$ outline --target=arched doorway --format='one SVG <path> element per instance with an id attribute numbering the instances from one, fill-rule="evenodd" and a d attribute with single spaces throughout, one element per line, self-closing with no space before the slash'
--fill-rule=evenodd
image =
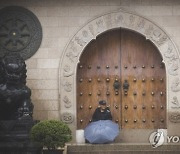
<path id="1" fill-rule="evenodd" d="M 167 116 L 166 120 L 167 128 L 167 134 L 170 136 L 174 134 L 178 134 L 180 127 L 178 124 L 180 121 L 179 115 L 178 106 L 174 107 L 174 103 L 178 102 L 180 98 L 180 91 L 179 64 L 180 60 L 179 56 L 179 52 L 176 46 L 169 35 L 165 32 L 162 28 L 152 21 L 146 18 L 135 13 L 124 11 L 126 10 L 117 10 L 99 16 L 89 21 L 78 30 L 74 35 L 68 42 L 62 54 L 60 63 L 59 72 L 59 110 L 61 119 L 69 125 L 72 131 L 75 140 L 78 120 L 77 119 L 78 114 L 77 111 L 77 71 L 80 58 L 84 50 L 87 46 L 92 41 L 105 32 L 115 29 L 124 28 L 141 34 L 148 40 L 153 43 L 160 53 L 164 62 L 166 70 L 166 105 Z M 125 140 L 128 142 L 133 142 L 132 137 L 136 143 L 139 138 L 141 134 L 147 143 L 149 135 L 152 131 L 142 133 L 143 130 L 138 128 L 139 134 L 131 128 L 131 131 L 123 132 L 122 141 L 124 141 L 126 135 L 129 135 L 129 140 Z M 135 135 L 133 138 L 131 135 Z"/>
<path id="2" fill-rule="evenodd" d="M 166 129 L 166 73 L 164 64 L 162 62 L 162 58 L 160 53 L 154 44 L 141 35 L 136 32 L 121 28 L 105 32 L 97 37 L 97 38 L 88 44 L 81 55 L 79 64 L 77 70 L 77 79 L 76 83 L 77 87 L 77 129 L 83 129 L 91 121 L 92 115 L 98 105 L 98 100 L 106 100 L 111 111 L 112 112 L 113 120 L 119 124 L 121 128 L 144 129 Z"/>

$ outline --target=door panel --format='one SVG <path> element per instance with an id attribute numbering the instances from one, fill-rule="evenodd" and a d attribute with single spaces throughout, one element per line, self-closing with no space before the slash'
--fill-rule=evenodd
<path id="1" fill-rule="evenodd" d="M 105 100 L 107 101 L 113 116 L 113 120 L 119 123 L 122 128 L 166 128 L 166 96 L 165 92 L 166 88 L 165 69 L 161 63 L 162 59 L 158 51 L 152 43 L 148 41 L 142 36 L 136 33 L 124 29 L 120 29 L 104 33 L 98 37 L 87 46 L 80 59 L 80 64 L 78 65 L 77 76 L 77 129 L 85 128 L 91 119 L 93 113 L 98 105 L 99 100 Z M 127 92 L 124 92 L 123 85 L 126 79 L 129 85 Z M 120 83 L 120 89 L 115 89 L 113 85 L 115 81 Z"/>
<path id="2" fill-rule="evenodd" d="M 116 121 L 120 121 L 120 114 L 119 116 L 120 110 L 120 103 L 119 103 L 121 99 L 120 92 L 118 91 L 114 91 L 113 85 L 115 80 L 121 81 L 120 80 L 120 65 L 119 67 L 120 61 L 120 37 L 119 32 L 115 31 L 114 31 L 110 33 L 106 33 L 101 36 L 97 38 L 97 50 L 101 52 L 99 56 L 100 57 L 99 62 L 100 67 L 101 67 L 100 71 L 100 75 L 99 78 L 102 78 L 102 82 L 100 82 L 99 87 L 99 89 L 104 96 L 97 98 L 99 99 L 95 102 L 98 103 L 99 100 L 103 100 L 102 99 L 107 101 L 110 109 L 112 113 L 113 120 Z M 104 82 L 104 87 L 103 85 Z M 103 73 L 103 77 L 102 75 Z"/>
<path id="3" fill-rule="evenodd" d="M 166 101 L 165 88 L 165 81 L 161 82 L 160 78 L 165 78 L 165 71 L 164 67 L 161 67 L 162 63 L 162 59 L 158 51 L 152 43 L 148 41 L 142 36 L 127 30 L 123 30 L 121 33 L 121 64 L 122 68 L 121 71 L 122 81 L 127 80 L 129 84 L 129 88 L 127 96 L 124 93 L 122 90 L 122 111 L 123 115 L 122 120 L 122 127 L 125 128 L 165 128 L 166 124 L 165 116 Z M 160 93 L 163 92 L 163 94 Z"/>
<path id="4" fill-rule="evenodd" d="M 81 57 L 79 67 L 77 71 L 77 110 L 78 116 L 77 121 L 78 129 L 83 128 L 88 124 L 92 117 L 92 115 L 97 107 L 100 100 L 106 100 L 110 109 L 112 113 L 113 119 L 115 121 L 120 121 L 120 102 L 121 98 L 120 96 L 121 92 L 119 91 L 115 92 L 113 86 L 115 79 L 120 80 L 120 42 L 120 33 L 115 31 L 103 34 L 94 41 L 89 44 L 86 48 Z M 92 80 L 91 82 L 88 80 Z M 84 81 L 79 81 L 82 80 Z"/>

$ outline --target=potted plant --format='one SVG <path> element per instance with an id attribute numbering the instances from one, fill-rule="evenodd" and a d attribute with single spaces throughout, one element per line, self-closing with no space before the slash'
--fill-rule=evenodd
<path id="1" fill-rule="evenodd" d="M 72 137 L 70 127 L 69 129 L 68 125 L 61 121 L 53 120 L 44 120 L 46 121 L 42 121 L 33 126 L 31 130 L 31 137 L 32 141 L 40 143 L 42 146 L 46 148 L 46 149 L 43 150 L 43 154 L 59 154 L 63 153 L 63 148 L 65 145 L 65 143 L 71 141 Z"/>

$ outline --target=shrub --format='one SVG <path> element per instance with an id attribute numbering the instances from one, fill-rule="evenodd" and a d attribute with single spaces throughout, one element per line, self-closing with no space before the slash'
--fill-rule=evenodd
<path id="1" fill-rule="evenodd" d="M 31 136 L 32 141 L 37 142 L 41 144 L 49 149 L 55 149 L 58 147 L 64 147 L 66 142 L 69 142 L 72 138 L 71 131 L 67 124 L 63 123 L 65 122 L 54 120 L 46 120 L 38 123 L 32 127 L 30 136 Z"/>

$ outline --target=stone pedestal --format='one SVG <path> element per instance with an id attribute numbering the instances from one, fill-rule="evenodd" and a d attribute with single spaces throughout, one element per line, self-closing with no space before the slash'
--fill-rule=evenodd
<path id="1" fill-rule="evenodd" d="M 1 141 L 0 146 L 0 154 L 41 154 L 42 152 L 42 147 L 40 145 L 31 143 L 31 142 L 24 143 L 22 142 L 6 142 L 2 143 Z"/>
<path id="2" fill-rule="evenodd" d="M 22 117 L 22 118 L 18 120 L 14 120 L 0 121 L 0 154 L 40 154 L 42 149 L 43 148 L 39 145 L 31 142 L 29 134 L 30 134 L 30 131 L 33 125 L 37 123 L 37 121 L 35 121 L 29 116 L 25 116 L 27 117 Z"/>

